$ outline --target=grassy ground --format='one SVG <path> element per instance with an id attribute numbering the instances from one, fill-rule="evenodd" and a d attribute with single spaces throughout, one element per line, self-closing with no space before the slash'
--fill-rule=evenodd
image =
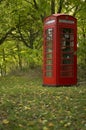
<path id="1" fill-rule="evenodd" d="M 39 70 L 31 70 L 27 73 L 20 73 L 17 75 L 10 75 L 5 77 L 1 77 L 0 80 L 0 130 L 86 130 L 86 85 L 77 87 L 74 86 L 70 87 L 42 87 L 41 74 Z"/>

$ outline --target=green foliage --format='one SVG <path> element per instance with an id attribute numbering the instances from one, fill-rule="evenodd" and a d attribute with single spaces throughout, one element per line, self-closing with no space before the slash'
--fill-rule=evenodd
<path id="1" fill-rule="evenodd" d="M 78 22 L 78 32 L 77 30 L 78 36 L 78 64 L 84 64 L 85 67 L 86 63 L 86 19 L 85 11 L 86 13 L 86 1 L 84 0 L 76 0 L 78 1 L 73 0 L 67 1 L 69 0 L 59 0 L 57 1 L 55 0 L 55 8 L 53 4 L 52 5 L 52 0 L 42 0 L 16 0 L 2 0 L 0 3 L 0 46 L 1 44 L 0 51 L 0 73 L 4 72 L 7 73 L 13 69 L 17 68 L 18 66 L 21 70 L 24 67 L 28 66 L 32 67 L 37 66 L 42 64 L 42 54 L 43 34 L 43 21 L 46 16 L 51 15 L 52 9 L 54 8 L 56 14 L 60 9 L 60 11 L 61 13 L 70 14 L 76 17 Z M 3 54 L 3 50 L 4 48 L 4 52 Z M 2 44 L 3 42 L 3 46 Z"/>
<path id="2" fill-rule="evenodd" d="M 86 128 L 86 101 L 85 102 L 86 94 L 86 85 L 78 87 L 73 86 L 71 87 L 42 87 L 41 84 L 41 73 L 40 69 L 34 69 L 32 70 L 27 70 L 27 73 L 23 73 L 18 76 L 19 75 L 14 76 L 4 77 L 0 78 L 0 129 L 5 130 L 13 130 L 11 129 L 18 130 L 58 130 L 56 129 L 63 130 L 80 130 L 85 130 Z"/>
<path id="3" fill-rule="evenodd" d="M 9 72 L 17 69 L 22 69 L 26 67 L 35 68 L 33 67 L 41 66 L 42 64 L 42 51 L 41 49 L 37 50 L 39 49 L 33 49 L 27 48 L 21 43 L 16 42 L 16 43 L 13 41 L 9 42 L 11 41 L 9 41 L 7 42 L 1 46 L 0 53 L 1 54 L 0 57 L 0 68 L 2 72 L 1 75 L 3 76 L 9 73 L 11 73 Z M 4 55 L 3 52 L 3 48 L 4 50 Z M 4 67 L 6 66 L 6 70 L 5 69 Z M 4 72 L 6 71 L 6 73 Z"/>

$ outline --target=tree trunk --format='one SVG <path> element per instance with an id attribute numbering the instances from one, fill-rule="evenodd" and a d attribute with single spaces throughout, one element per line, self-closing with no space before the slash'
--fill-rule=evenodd
<path id="1" fill-rule="evenodd" d="M 57 13 L 61 13 L 63 5 L 64 0 L 59 0 L 59 4 L 58 2 L 59 5 Z"/>
<path id="2" fill-rule="evenodd" d="M 51 14 L 55 14 L 55 0 L 51 0 Z"/>
<path id="3" fill-rule="evenodd" d="M 16 45 L 18 53 L 17 56 L 18 54 L 18 65 L 20 70 L 22 70 L 22 61 L 21 50 L 18 42 L 17 41 L 17 45 Z"/>
<path id="4" fill-rule="evenodd" d="M 6 74 L 6 60 L 5 51 L 3 47 L 2 52 L 2 61 L 3 59 L 2 65 L 0 65 L 1 72 L 1 76 L 5 76 Z"/>

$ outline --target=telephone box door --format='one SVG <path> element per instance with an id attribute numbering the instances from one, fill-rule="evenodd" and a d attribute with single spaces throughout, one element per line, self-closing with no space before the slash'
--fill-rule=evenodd
<path id="1" fill-rule="evenodd" d="M 44 60 L 43 67 L 43 81 L 44 83 L 42 84 L 47 85 L 45 84 L 50 85 L 54 85 L 56 80 L 56 76 L 55 73 L 56 75 L 55 65 L 56 67 L 55 60 L 56 62 L 55 58 L 56 60 L 55 49 L 55 44 L 54 46 L 55 42 L 55 26 L 47 26 L 44 30 L 44 58 L 43 62 Z"/>
<path id="2" fill-rule="evenodd" d="M 77 62 L 76 51 L 77 47 L 76 40 L 76 29 L 71 26 L 68 27 L 67 25 L 67 27 L 63 26 L 63 27 L 61 26 L 59 30 L 60 31 L 59 35 L 60 33 L 60 82 L 65 85 L 66 84 L 74 84 L 74 83 L 76 84 L 77 80 L 76 82 L 77 78 L 76 80 L 77 75 L 76 77 L 77 71 Z"/>

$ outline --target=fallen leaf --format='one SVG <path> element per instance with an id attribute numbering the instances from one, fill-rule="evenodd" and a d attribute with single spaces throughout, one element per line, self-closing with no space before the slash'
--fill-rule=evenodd
<path id="1" fill-rule="evenodd" d="M 48 125 L 49 127 L 53 127 L 54 125 L 51 121 Z"/>
<path id="2" fill-rule="evenodd" d="M 4 124 L 8 124 L 9 122 L 9 120 L 5 119 L 1 122 Z"/>
<path id="3" fill-rule="evenodd" d="M 43 130 L 50 130 L 45 126 L 44 125 Z"/>
<path id="4" fill-rule="evenodd" d="M 21 124 L 19 124 L 19 127 L 23 127 L 23 125 Z"/>
<path id="5" fill-rule="evenodd" d="M 71 123 L 69 122 L 65 124 L 64 123 L 64 127 L 67 127 L 71 125 Z"/>
<path id="6" fill-rule="evenodd" d="M 25 106 L 24 109 L 26 110 L 30 110 L 31 108 L 27 106 Z"/>

